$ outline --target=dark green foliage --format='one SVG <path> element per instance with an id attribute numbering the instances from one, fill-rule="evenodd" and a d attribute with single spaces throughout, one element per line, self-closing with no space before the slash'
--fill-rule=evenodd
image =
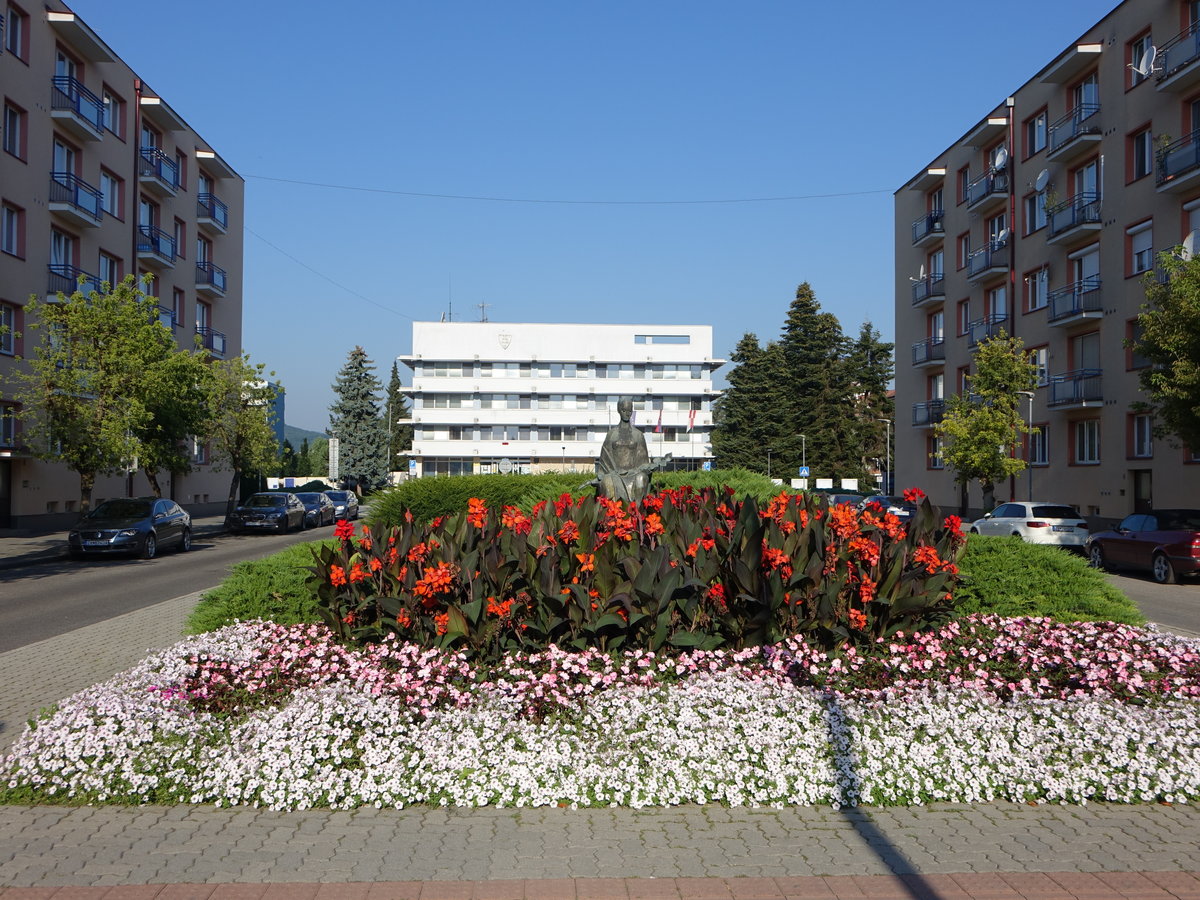
<path id="1" fill-rule="evenodd" d="M 705 488 L 721 489 L 730 488 L 736 498 L 751 497 L 761 506 L 765 506 L 769 501 L 780 493 L 780 487 L 758 472 L 742 468 L 730 468 L 704 471 L 655 472 L 652 478 L 652 490 L 658 491 L 663 489 L 690 486 L 697 490 Z"/>
<path id="2" fill-rule="evenodd" d="M 762 472 L 767 470 L 767 448 L 771 448 L 780 435 L 780 413 L 785 402 L 786 374 L 779 346 L 773 343 L 762 349 L 755 335 L 747 333 L 739 342 L 731 357 L 734 367 L 728 374 L 729 386 L 717 401 L 714 412 L 715 426 L 712 436 L 713 451 L 721 469 L 744 468 Z"/>
<path id="3" fill-rule="evenodd" d="M 851 444 L 860 448 L 860 459 L 864 472 L 877 467 L 884 477 L 889 455 L 889 428 L 886 422 L 894 421 L 895 413 L 894 399 L 888 395 L 888 387 L 894 376 L 894 344 L 883 342 L 879 333 L 869 322 L 863 322 L 858 336 L 850 345 L 846 361 L 850 374 L 854 399 Z"/>
<path id="4" fill-rule="evenodd" d="M 955 596 L 956 616 L 979 612 L 1010 616 L 1044 616 L 1063 621 L 1111 621 L 1137 625 L 1145 624 L 1146 619 L 1131 601 L 1108 582 L 1102 573 L 1090 567 L 1082 556 L 1057 547 L 1029 544 L 1016 537 L 969 535 L 967 548 L 959 562 L 961 580 Z"/>
<path id="5" fill-rule="evenodd" d="M 1194 452 L 1200 448 L 1200 258 L 1194 257 L 1185 260 L 1182 253 L 1168 252 L 1160 255 L 1160 267 L 1169 277 L 1162 279 L 1147 276 L 1145 282 L 1147 301 L 1138 317 L 1136 339 L 1128 342 L 1149 364 L 1139 370 L 1139 383 L 1148 400 L 1137 407 L 1153 414 L 1154 434 L 1174 445 L 1181 442 Z"/>
<path id="6" fill-rule="evenodd" d="M 382 385 L 374 373 L 374 365 L 360 346 L 350 352 L 332 387 L 337 399 L 330 408 L 331 432 L 339 438 L 339 477 L 351 479 L 365 490 L 373 490 L 384 483 L 387 470 L 387 436 L 384 406 L 380 399 Z"/>
<path id="7" fill-rule="evenodd" d="M 564 492 L 577 494 L 592 489 L 583 487 L 592 477 L 585 473 L 550 473 L 537 475 L 472 475 L 411 479 L 394 488 L 390 488 L 373 496 L 369 516 L 371 523 L 389 527 L 406 522 L 405 510 L 411 512 L 414 522 L 425 523 L 440 515 L 452 515 L 466 508 L 470 497 L 482 498 L 491 506 L 517 505 L 527 510 L 537 501 L 555 498 Z"/>
<path id="8" fill-rule="evenodd" d="M 385 400 L 385 412 L 388 418 L 389 450 L 388 471 L 408 471 L 408 459 L 406 452 L 412 447 L 413 428 L 411 424 L 399 424 L 411 419 L 411 414 L 402 387 L 397 365 L 393 362 Z"/>

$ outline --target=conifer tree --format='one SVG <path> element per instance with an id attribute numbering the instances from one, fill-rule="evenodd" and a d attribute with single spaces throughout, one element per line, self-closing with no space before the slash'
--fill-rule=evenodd
<path id="1" fill-rule="evenodd" d="M 772 343 L 763 348 L 754 334 L 746 332 L 731 355 L 731 360 L 735 365 L 728 377 L 729 385 L 716 404 L 712 442 L 718 466 L 722 468 L 742 467 L 765 472 L 767 468 L 767 450 L 780 434 L 779 413 L 785 394 L 783 360 L 779 345 Z"/>
<path id="2" fill-rule="evenodd" d="M 333 386 L 336 400 L 330 409 L 331 433 L 339 439 L 339 476 L 351 481 L 361 490 L 373 490 L 384 483 L 388 469 L 386 456 L 388 452 L 385 413 L 380 397 L 383 387 L 374 373 L 374 365 L 362 347 L 355 347 L 350 353 Z"/>
<path id="3" fill-rule="evenodd" d="M 393 361 L 387 392 L 386 410 L 388 415 L 389 450 L 388 471 L 406 471 L 408 466 L 406 451 L 411 450 L 413 431 L 411 424 L 400 424 L 400 421 L 411 421 L 411 414 L 403 392 L 397 364 Z"/>
<path id="4" fill-rule="evenodd" d="M 851 378 L 855 414 L 853 423 L 855 432 L 852 443 L 860 449 L 862 467 L 868 469 L 877 462 L 885 466 L 889 456 L 888 440 L 890 431 L 894 431 L 895 406 L 893 397 L 888 395 L 888 386 L 894 375 L 894 344 L 883 342 L 879 332 L 867 321 L 860 326 L 859 336 L 851 343 L 846 362 Z M 885 471 L 881 474 L 886 478 L 891 474 Z M 891 486 L 885 484 L 885 490 L 891 490 Z"/>

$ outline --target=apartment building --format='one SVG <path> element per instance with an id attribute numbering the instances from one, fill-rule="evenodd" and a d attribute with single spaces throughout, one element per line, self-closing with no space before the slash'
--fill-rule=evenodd
<path id="1" fill-rule="evenodd" d="M 936 503 L 956 508 L 960 496 L 932 429 L 943 415 L 946 398 L 963 390 L 978 343 L 1002 331 L 1021 338 L 1038 370 L 1038 388 L 1020 406 L 1039 433 L 1015 450 L 1031 462 L 1031 468 L 997 489 L 997 499 L 1030 497 L 1071 503 L 1093 518 L 1112 519 L 1155 506 L 1200 506 L 1200 448 L 1177 447 L 1152 437 L 1151 419 L 1134 407 L 1142 399 L 1137 374 L 1147 363 L 1125 345 L 1135 334 L 1146 276 L 1155 277 L 1157 255 L 1200 230 L 1200 1 L 1126 0 L 1000 103 L 988 109 L 961 137 L 935 156 L 895 194 L 897 483 L 922 485 Z M 981 502 L 978 486 L 972 486 L 968 504 L 977 509 Z"/>
<path id="2" fill-rule="evenodd" d="M 634 423 L 646 436 L 651 458 L 672 456 L 668 468 L 691 469 L 705 467 L 711 459 L 712 404 L 719 392 L 713 389 L 712 373 L 725 362 L 712 356 L 712 326 L 698 326 L 461 322 L 414 322 L 411 354 L 397 358 L 412 371 L 412 384 L 405 389 L 412 402 L 413 445 L 410 455 L 410 476 L 557 471 L 592 471 L 606 434 L 620 420 L 615 409 L 620 396 L 633 397 Z"/>
<path id="3" fill-rule="evenodd" d="M 24 352 L 27 298 L 73 292 L 82 277 L 84 291 L 131 276 L 150 276 L 149 293 L 157 298 L 162 323 L 172 329 L 180 346 L 192 347 L 197 335 L 216 357 L 241 353 L 243 180 L 197 132 L 66 5 L 56 0 L 39 0 L 38 4 L 0 0 L 0 99 L 3 105 L 0 157 L 0 323 L 12 330 L 0 338 L 0 527 L 61 524 L 74 518 L 79 495 L 78 476 L 59 465 L 37 461 L 22 442 L 15 404 L 4 378 Z M 211 472 L 204 444 L 194 443 L 195 472 L 172 481 L 171 496 L 195 512 L 221 508 L 230 476 Z M 148 493 L 144 475 L 99 478 L 94 498 Z"/>

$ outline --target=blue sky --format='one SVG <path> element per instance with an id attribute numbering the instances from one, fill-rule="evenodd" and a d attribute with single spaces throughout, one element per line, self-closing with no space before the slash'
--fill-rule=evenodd
<path id="1" fill-rule="evenodd" d="M 775 339 L 797 284 L 806 280 L 851 336 L 867 318 L 890 340 L 893 334 L 893 191 L 1116 5 L 1114 0 L 1009 0 L 1000 7 L 947 1 L 778 2 L 454 2 L 266 3 L 213 0 L 197 4 L 73 0 L 74 9 L 246 179 L 244 343 L 287 387 L 287 424 L 325 429 L 332 382 L 354 345 L 364 346 L 385 382 L 395 356 L 410 350 L 412 320 L 479 319 L 481 302 L 490 320 L 712 324 L 717 356 L 726 358 L 745 331 Z"/>

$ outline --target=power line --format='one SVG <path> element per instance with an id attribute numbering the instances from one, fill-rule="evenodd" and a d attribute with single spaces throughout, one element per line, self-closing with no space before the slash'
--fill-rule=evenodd
<path id="1" fill-rule="evenodd" d="M 893 193 L 891 189 L 785 196 L 715 199 L 669 200 L 596 200 L 524 198 L 418 192 L 288 179 L 250 174 L 243 177 L 251 179 L 335 190 L 421 198 L 506 203 L 566 205 L 625 205 L 636 206 L 659 205 L 707 205 L 788 202 L 822 199 L 833 199 Z"/>

